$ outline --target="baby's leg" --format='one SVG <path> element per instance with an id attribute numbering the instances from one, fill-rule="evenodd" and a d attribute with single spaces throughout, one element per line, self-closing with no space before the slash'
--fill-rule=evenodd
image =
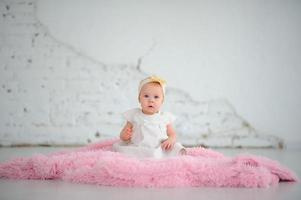
<path id="1" fill-rule="evenodd" d="M 173 147 L 170 151 L 164 151 L 164 155 L 165 153 L 166 157 L 177 156 L 182 155 L 186 155 L 187 152 L 186 151 L 185 147 L 179 143 L 175 143 Z"/>
<path id="2" fill-rule="evenodd" d="M 177 142 L 174 146 L 174 148 L 178 155 L 186 155 L 187 153 L 185 148 L 182 144 L 178 143 Z"/>

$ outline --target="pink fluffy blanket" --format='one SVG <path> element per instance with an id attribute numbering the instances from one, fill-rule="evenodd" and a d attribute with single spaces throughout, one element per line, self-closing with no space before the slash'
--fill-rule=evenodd
<path id="1" fill-rule="evenodd" d="M 131 157 L 112 151 L 112 144 L 118 140 L 108 140 L 72 150 L 60 152 L 48 155 L 43 155 L 39 154 L 28 157 L 17 158 L 0 164 L 0 177 L 4 178 L 23 179 L 59 179 L 82 183 L 86 183 L 110 186 L 162 187 L 198 187 L 203 186 L 226 187 L 266 187 L 277 184 L 280 181 L 297 181 L 297 177 L 288 169 L 282 166 L 277 162 L 267 158 L 250 155 L 241 155 L 231 158 L 225 156 L 215 151 L 203 148 L 187 148 L 187 155 L 162 159 L 139 159 Z"/>

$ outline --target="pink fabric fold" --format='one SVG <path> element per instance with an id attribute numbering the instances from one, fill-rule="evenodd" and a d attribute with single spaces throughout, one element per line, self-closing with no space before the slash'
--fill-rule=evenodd
<path id="1" fill-rule="evenodd" d="M 127 156 L 117 152 L 112 152 L 112 145 L 119 140 L 114 139 L 100 142 L 72 150 L 59 152 L 47 155 L 38 154 L 30 157 L 17 158 L 0 164 L 0 178 L 25 179 L 57 179 L 66 180 L 78 183 L 84 183 L 111 186 L 144 187 L 202 187 L 206 186 L 215 187 L 267 187 L 278 184 L 281 181 L 288 181 L 295 182 L 299 179 L 292 171 L 273 160 L 263 157 L 251 155 L 241 155 L 231 158 L 213 150 L 202 148 L 187 148 L 187 155 L 161 159 L 139 159 Z"/>

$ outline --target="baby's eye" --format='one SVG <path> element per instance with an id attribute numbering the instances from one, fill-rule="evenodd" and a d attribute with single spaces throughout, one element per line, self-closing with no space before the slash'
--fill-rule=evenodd
<path id="1" fill-rule="evenodd" d="M 153 97 L 156 99 L 158 99 L 160 97 L 156 95 L 156 96 Z"/>
<path id="2" fill-rule="evenodd" d="M 145 98 L 148 98 L 150 96 L 148 95 L 144 95 Z"/>

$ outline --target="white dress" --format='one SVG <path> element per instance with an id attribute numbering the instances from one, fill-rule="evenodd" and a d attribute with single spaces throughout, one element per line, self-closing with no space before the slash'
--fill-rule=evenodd
<path id="1" fill-rule="evenodd" d="M 150 115 L 144 114 L 141 109 L 137 108 L 128 111 L 123 114 L 126 120 L 133 124 L 133 131 L 130 143 L 122 141 L 114 144 L 113 147 L 115 151 L 142 158 L 145 157 L 161 158 L 166 157 L 178 155 L 182 153 L 185 148 L 179 143 L 175 144 L 172 150 L 168 151 L 163 151 L 161 147 L 161 142 L 168 138 L 167 133 L 167 125 L 173 122 L 175 118 L 171 113 L 165 112 L 161 112 Z"/>

